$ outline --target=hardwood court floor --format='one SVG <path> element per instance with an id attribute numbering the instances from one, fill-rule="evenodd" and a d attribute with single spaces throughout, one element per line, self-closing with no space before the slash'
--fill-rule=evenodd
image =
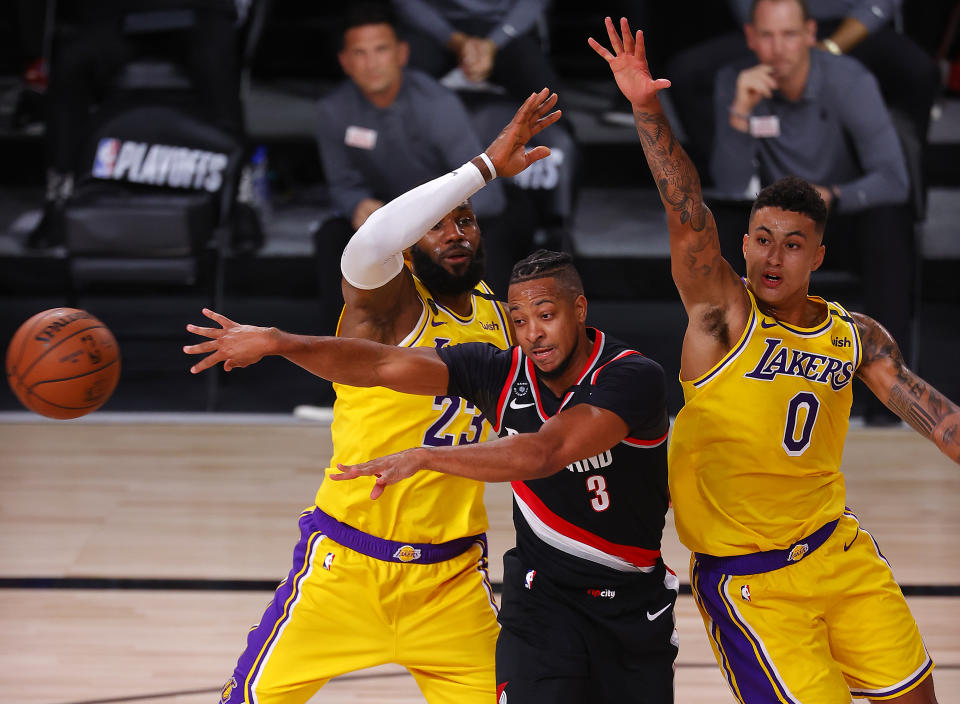
<path id="1" fill-rule="evenodd" d="M 0 684 L 4 701 L 37 704 L 152 701 L 185 704 L 212 702 L 241 650 L 248 627 L 257 620 L 270 594 L 268 588 L 286 574 L 300 510 L 309 505 L 330 451 L 328 427 L 314 424 L 203 424 L 203 415 L 191 424 L 105 423 L 94 417 L 76 423 L 0 423 L 0 579 Z M 960 703 L 960 596 L 960 469 L 910 430 L 851 430 L 845 461 L 849 503 L 876 537 L 908 594 L 925 585 L 943 596 L 909 596 L 910 603 L 938 668 L 935 674 L 940 704 Z M 691 596 L 681 596 L 676 611 L 682 645 L 677 668 L 677 703 L 733 702 L 713 659 Z M 340 678 L 315 697 L 316 702 L 422 702 L 412 678 L 398 668 L 389 666 Z M 513 543 L 508 486 L 491 484 L 486 494 L 491 523 L 491 578 L 497 583 L 503 574 L 498 556 Z M 664 544 L 665 558 L 687 582 L 687 552 L 678 544 L 669 515 Z M 132 579 L 167 579 L 166 588 L 130 588 Z"/>

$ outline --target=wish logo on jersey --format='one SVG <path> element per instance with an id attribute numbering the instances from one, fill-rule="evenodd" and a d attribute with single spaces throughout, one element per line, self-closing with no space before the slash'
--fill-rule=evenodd
<path id="1" fill-rule="evenodd" d="M 217 192 L 223 184 L 223 172 L 229 161 L 226 154 L 177 146 L 120 140 L 113 138 L 102 138 L 98 144 L 91 173 L 93 177 L 106 180 L 117 180 L 135 183 Z"/>
<path id="2" fill-rule="evenodd" d="M 779 375 L 799 377 L 818 383 L 829 383 L 833 390 L 838 391 L 850 383 L 853 375 L 853 362 L 834 358 L 826 355 L 788 348 L 780 338 L 769 338 L 765 340 L 767 346 L 756 366 L 743 376 L 750 378 L 767 381 L 772 380 Z"/>

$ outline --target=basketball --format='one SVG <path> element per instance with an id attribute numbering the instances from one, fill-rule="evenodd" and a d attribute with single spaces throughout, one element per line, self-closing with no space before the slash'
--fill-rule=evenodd
<path id="1" fill-rule="evenodd" d="M 54 308 L 37 313 L 21 325 L 9 343 L 6 355 L 6 371 L 9 384 L 20 402 L 31 411 L 50 418 L 61 419 L 77 418 L 96 410 L 108 400 L 118 383 L 120 371 L 120 357 L 117 343 L 111 331 L 98 319 L 86 311 L 73 308 Z"/>

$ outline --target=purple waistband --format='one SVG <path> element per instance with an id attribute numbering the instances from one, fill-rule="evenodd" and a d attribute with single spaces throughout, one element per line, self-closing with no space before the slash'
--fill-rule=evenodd
<path id="1" fill-rule="evenodd" d="M 723 574 L 737 576 L 766 573 L 800 561 L 820 547 L 832 534 L 839 520 L 838 518 L 824 525 L 813 533 L 785 549 L 765 551 L 744 555 L 719 557 L 695 552 L 695 557 L 700 568 L 706 571 L 716 571 Z"/>
<path id="2" fill-rule="evenodd" d="M 378 560 L 393 562 L 428 564 L 442 562 L 459 556 L 473 545 L 478 543 L 482 546 L 484 558 L 487 554 L 486 533 L 456 539 L 439 544 L 423 543 L 407 543 L 383 539 L 366 533 L 339 521 L 317 508 L 309 515 L 314 528 L 345 547 Z"/>

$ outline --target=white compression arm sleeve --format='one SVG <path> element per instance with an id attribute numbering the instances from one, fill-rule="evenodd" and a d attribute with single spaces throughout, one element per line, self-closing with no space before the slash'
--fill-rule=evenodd
<path id="1" fill-rule="evenodd" d="M 356 288 L 366 290 L 376 289 L 386 284 L 401 271 L 403 264 L 402 251 L 414 244 L 450 211 L 485 185 L 484 177 L 474 164 L 468 162 L 456 170 L 417 187 L 399 196 L 371 214 L 346 245 L 341 260 L 341 270 L 346 281 Z"/>

